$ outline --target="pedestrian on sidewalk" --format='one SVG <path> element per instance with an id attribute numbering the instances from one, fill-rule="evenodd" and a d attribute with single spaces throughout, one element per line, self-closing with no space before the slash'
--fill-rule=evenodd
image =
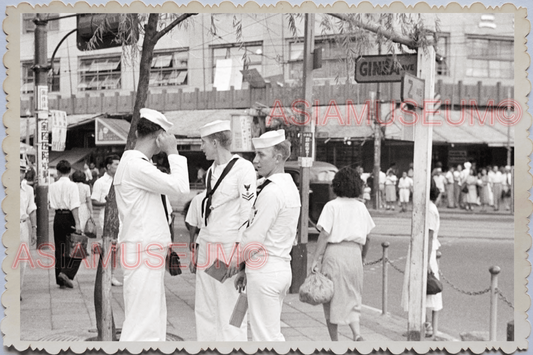
<path id="1" fill-rule="evenodd" d="M 438 197 L 438 189 L 432 188 L 430 190 L 430 200 L 428 208 L 427 223 L 429 231 L 428 236 L 428 263 L 427 267 L 428 273 L 433 273 L 437 279 L 440 279 L 439 271 L 439 267 L 436 254 L 440 246 L 440 242 L 438 240 L 438 234 L 440 227 L 440 216 L 435 202 Z M 436 328 L 436 313 L 442 309 L 442 292 L 435 294 L 426 296 L 426 321 L 424 325 L 425 329 L 425 335 L 428 337 L 432 337 Z"/>
<path id="2" fill-rule="evenodd" d="M 249 226 L 244 232 L 240 246 L 242 251 L 248 251 L 239 258 L 245 262 L 254 254 L 253 259 L 258 260 L 265 260 L 264 264 L 259 267 L 244 263 L 242 268 L 235 280 L 235 287 L 239 289 L 247 285 L 248 311 L 252 337 L 252 341 L 286 341 L 281 331 L 281 314 L 284 299 L 288 292 L 292 279 L 292 274 L 290 262 L 291 258 L 290 253 L 295 240 L 300 212 L 300 197 L 299 192 L 290 174 L 285 173 L 284 166 L 290 155 L 291 142 L 286 139 L 284 130 L 266 132 L 258 138 L 252 138 L 256 154 L 253 162 L 259 174 L 263 179 L 259 180 L 257 196 L 249 222 Z"/>
<path id="3" fill-rule="evenodd" d="M 217 259 L 225 263 L 232 259 L 232 255 L 236 250 L 250 216 L 256 193 L 256 172 L 251 162 L 231 153 L 231 125 L 229 120 L 219 120 L 203 126 L 200 131 L 202 142 L 201 146 L 207 160 L 215 160 L 206 175 L 207 192 L 203 204 L 203 212 L 204 226 L 200 231 L 198 238 L 198 261 L 196 273 L 195 309 L 197 341 L 247 341 L 247 321 L 245 316 L 241 327 L 235 327 L 229 324 L 233 308 L 240 294 L 234 287 L 234 280 L 230 278 L 221 282 L 205 272 Z"/>
<path id="4" fill-rule="evenodd" d="M 84 231 L 87 223 L 90 220 L 92 220 L 92 215 L 93 213 L 91 197 L 90 186 L 86 183 L 85 179 L 86 175 L 82 171 L 76 170 L 72 175 L 72 179 L 76 184 L 78 188 L 80 199 L 80 206 L 78 211 L 78 215 L 80 222 L 80 227 L 82 231 Z"/>
<path id="5" fill-rule="evenodd" d="M 401 212 L 403 212 L 407 211 L 407 206 L 409 202 L 410 194 L 413 187 L 413 180 L 409 177 L 407 176 L 407 172 L 403 172 L 402 177 L 399 181 L 398 184 L 399 192 L 399 196 L 401 207 L 400 213 Z"/>
<path id="6" fill-rule="evenodd" d="M 134 149 L 125 152 L 118 166 L 113 183 L 115 189 L 120 225 L 118 240 L 121 249 L 122 265 L 124 272 L 124 310 L 125 316 L 120 341 L 166 341 L 167 311 L 164 282 L 165 270 L 165 259 L 171 239 L 164 195 L 174 196 L 189 192 L 189 185 L 187 165 L 187 159 L 178 153 L 176 137 L 167 131 L 173 126 L 161 112 L 149 109 L 140 109 L 140 118 L 136 131 L 137 138 Z M 157 169 L 149 159 L 161 151 L 167 153 L 170 167 L 170 175 Z"/>
<path id="7" fill-rule="evenodd" d="M 36 221 L 36 210 L 37 208 L 35 202 L 34 190 L 31 186 L 27 184 L 25 178 L 27 170 L 27 164 L 25 159 L 21 159 L 20 162 L 20 240 L 21 244 L 26 244 L 29 251 L 30 241 L 33 245 L 36 241 L 36 230 L 37 226 Z M 20 290 L 22 294 L 23 282 L 27 264 L 26 261 L 20 262 Z M 20 300 L 22 300 L 22 296 L 20 296 Z"/>
<path id="8" fill-rule="evenodd" d="M 455 194 L 454 187 L 455 189 L 454 183 L 455 185 L 454 176 L 454 168 L 450 167 L 446 173 L 445 176 L 446 186 L 447 208 L 455 208 Z"/>
<path id="9" fill-rule="evenodd" d="M 439 267 L 436 254 L 441 245 L 438 239 L 438 234 L 440 227 L 440 218 L 438 209 L 435 203 L 441 191 L 433 184 L 430 188 L 428 211 L 427 217 L 428 235 L 428 249 L 427 270 L 428 274 L 433 273 L 436 278 L 440 280 Z M 433 295 L 426 295 L 426 321 L 424 325 L 426 337 L 432 337 L 436 328 L 437 312 L 443 309 L 442 292 Z M 401 298 L 401 304 L 404 311 L 409 312 L 409 295 L 410 269 L 411 261 L 409 256 L 406 261 L 406 266 L 404 274 L 404 279 Z M 410 248 L 407 255 L 411 254 Z"/>
<path id="10" fill-rule="evenodd" d="M 486 206 L 490 204 L 490 187 L 489 178 L 487 174 L 487 170 L 488 169 L 484 168 L 481 171 L 481 175 L 480 179 L 481 181 L 480 188 L 481 186 L 480 193 L 480 198 L 481 208 L 482 206 L 481 212 L 485 212 L 486 210 Z"/>
<path id="11" fill-rule="evenodd" d="M 114 154 L 106 157 L 105 160 L 105 171 L 104 175 L 96 180 L 93 186 L 93 191 L 91 195 L 92 205 L 97 208 L 95 209 L 98 214 L 98 229 L 103 232 L 104 226 L 105 204 L 106 206 L 107 199 L 116 171 L 120 161 L 120 157 Z M 111 271 L 111 282 L 112 286 L 122 286 L 122 284 L 115 276 L 115 270 L 117 266 L 117 257 L 118 252 L 117 247 L 117 241 L 113 238 L 112 242 L 113 246 L 111 249 L 112 254 Z M 103 234 L 99 237 L 103 237 Z"/>
<path id="12" fill-rule="evenodd" d="M 56 283 L 62 288 L 73 288 L 73 280 L 79 268 L 82 259 L 72 259 L 68 256 L 69 250 L 67 243 L 67 236 L 72 233 L 81 234 L 82 232 L 78 214 L 80 205 L 79 190 L 75 183 L 71 181 L 69 177 L 71 170 L 71 166 L 69 162 L 65 160 L 61 160 L 56 167 L 59 179 L 49 186 L 50 207 L 55 210 L 55 215 L 53 225 L 55 252 L 55 271 Z"/>
<path id="13" fill-rule="evenodd" d="M 493 195 L 494 211 L 498 211 L 500 207 L 502 196 L 502 185 L 504 178 L 504 177 L 496 164 L 495 166 L 494 164 L 492 178 L 490 182 L 492 187 Z"/>
<path id="14" fill-rule="evenodd" d="M 320 233 L 312 265 L 312 272 L 321 272 L 332 280 L 334 285 L 334 295 L 330 302 L 323 304 L 324 312 L 329 334 L 332 341 L 338 341 L 338 325 L 349 325 L 352 332 L 354 341 L 363 341 L 360 331 L 360 319 L 362 303 L 363 279 L 363 266 L 370 242 L 369 234 L 375 225 L 367 209 L 361 200 L 362 182 L 357 172 L 350 168 L 343 168 L 337 172 L 332 182 L 333 191 L 338 197 L 325 205 L 317 223 Z"/>
<path id="15" fill-rule="evenodd" d="M 473 206 L 477 204 L 478 198 L 477 188 L 478 184 L 478 180 L 474 170 L 470 168 L 469 173 L 471 175 L 469 175 L 466 180 L 466 185 L 468 189 L 467 195 L 466 198 L 466 209 L 472 211 L 473 211 Z"/>
<path id="16" fill-rule="evenodd" d="M 462 180 L 461 182 L 462 170 L 462 166 L 463 165 L 459 164 L 453 174 L 454 178 L 454 205 L 456 209 L 458 207 L 463 208 L 463 202 L 461 198 Z"/>
<path id="17" fill-rule="evenodd" d="M 393 169 L 389 169 L 386 176 L 385 183 L 386 210 L 392 209 L 393 211 L 395 210 L 396 194 L 396 184 L 398 180 L 395 174 Z"/>

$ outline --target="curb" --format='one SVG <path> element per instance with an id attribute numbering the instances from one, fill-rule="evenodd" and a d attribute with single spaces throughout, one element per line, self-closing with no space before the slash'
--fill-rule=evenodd
<path id="1" fill-rule="evenodd" d="M 366 327 L 377 333 L 382 334 L 383 330 L 387 330 L 386 336 L 395 341 L 407 341 L 406 335 L 407 329 L 407 319 L 388 313 L 384 316 L 381 310 L 366 305 L 362 305 L 362 314 L 366 314 L 370 317 L 365 317 L 365 322 L 362 326 Z M 460 341 L 460 340 L 448 334 L 439 331 L 434 339 L 427 338 L 428 341 Z"/>

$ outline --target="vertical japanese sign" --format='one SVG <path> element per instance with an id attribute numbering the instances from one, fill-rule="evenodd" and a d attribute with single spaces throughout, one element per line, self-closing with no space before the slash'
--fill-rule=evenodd
<path id="1" fill-rule="evenodd" d="M 67 115 L 65 111 L 50 110 L 51 116 L 52 145 L 51 146 L 52 151 L 64 151 L 66 143 L 67 127 L 68 124 L 67 119 Z"/>
<path id="2" fill-rule="evenodd" d="M 40 185 L 49 185 L 49 173 L 48 169 L 49 165 L 49 150 L 48 131 L 49 133 L 48 124 L 48 112 L 44 111 L 39 111 L 38 114 L 37 137 L 38 140 L 37 145 L 37 163 L 38 181 Z"/>
<path id="3" fill-rule="evenodd" d="M 312 157 L 313 141 L 313 133 L 311 132 L 302 132 L 301 151 L 300 157 L 305 157 L 307 158 Z"/>
<path id="4" fill-rule="evenodd" d="M 246 115 L 231 115 L 232 141 L 232 152 L 248 152 L 253 151 L 252 138 L 252 133 L 253 117 Z"/>

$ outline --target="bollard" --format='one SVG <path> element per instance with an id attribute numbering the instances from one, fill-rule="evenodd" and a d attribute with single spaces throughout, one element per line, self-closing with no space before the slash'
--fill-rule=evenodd
<path id="1" fill-rule="evenodd" d="M 489 341 L 496 341 L 497 327 L 497 295 L 496 290 L 498 286 L 498 275 L 501 270 L 498 266 L 494 266 L 489 269 L 491 276 L 490 309 L 490 320 Z"/>
<path id="2" fill-rule="evenodd" d="M 381 244 L 383 249 L 382 266 L 382 315 L 386 315 L 388 306 L 387 304 L 388 286 L 388 267 L 387 263 L 388 259 L 388 248 L 391 244 L 388 242 L 384 242 Z"/>

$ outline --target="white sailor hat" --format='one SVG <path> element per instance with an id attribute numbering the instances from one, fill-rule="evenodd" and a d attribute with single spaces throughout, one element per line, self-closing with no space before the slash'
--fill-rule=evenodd
<path id="1" fill-rule="evenodd" d="M 231 129 L 231 122 L 228 120 L 217 120 L 215 121 L 207 124 L 200 128 L 200 133 L 201 137 L 205 137 L 218 132 L 225 131 L 230 131 Z"/>
<path id="2" fill-rule="evenodd" d="M 173 125 L 163 114 L 155 110 L 146 108 L 142 108 L 141 110 L 140 108 L 140 117 L 144 118 L 152 122 L 157 124 L 163 128 L 163 130 L 168 131 Z"/>
<path id="3" fill-rule="evenodd" d="M 285 130 L 281 129 L 282 130 L 270 131 L 265 133 L 258 138 L 254 138 L 252 139 L 255 149 L 261 149 L 265 148 L 272 147 L 284 141 L 285 141 Z"/>

